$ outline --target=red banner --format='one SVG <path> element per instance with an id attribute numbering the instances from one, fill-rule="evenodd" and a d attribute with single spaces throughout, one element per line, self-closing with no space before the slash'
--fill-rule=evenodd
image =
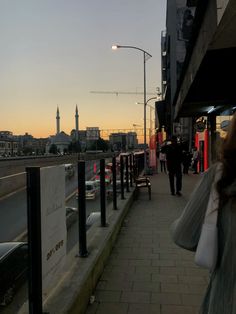
<path id="1" fill-rule="evenodd" d="M 154 135 L 152 135 L 150 139 L 149 148 L 150 146 L 149 159 L 149 166 L 155 169 L 157 168 L 157 164 L 156 151 L 156 136 Z"/>

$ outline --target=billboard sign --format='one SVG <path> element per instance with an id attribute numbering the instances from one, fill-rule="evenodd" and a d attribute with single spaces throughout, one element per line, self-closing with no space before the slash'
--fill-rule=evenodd
<path id="1" fill-rule="evenodd" d="M 41 222 L 42 244 L 42 275 L 43 293 L 45 294 L 58 280 L 65 262 L 66 252 L 67 231 L 66 226 L 65 203 L 65 169 L 64 164 L 60 166 L 46 167 L 40 169 L 40 183 L 41 205 Z"/>
<path id="2" fill-rule="evenodd" d="M 156 135 L 152 135 L 150 139 L 150 143 L 149 158 L 149 166 L 155 169 L 156 169 L 157 165 L 156 150 Z"/>
<path id="3" fill-rule="evenodd" d="M 87 127 L 86 130 L 86 139 L 89 140 L 98 140 L 100 136 L 100 131 L 98 127 Z"/>

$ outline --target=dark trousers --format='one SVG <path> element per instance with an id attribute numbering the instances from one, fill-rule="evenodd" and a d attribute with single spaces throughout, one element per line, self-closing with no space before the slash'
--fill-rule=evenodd
<path id="1" fill-rule="evenodd" d="M 181 167 L 180 169 L 169 171 L 169 177 L 170 189 L 172 194 L 175 194 L 175 192 L 180 192 L 182 188 L 182 178 Z M 175 179 L 176 177 L 176 181 L 175 183 Z M 176 190 L 175 188 L 176 186 Z"/>
<path id="2" fill-rule="evenodd" d="M 189 164 L 187 163 L 183 163 L 183 174 L 188 174 L 189 166 Z"/>
<path id="3" fill-rule="evenodd" d="M 164 171 L 166 174 L 166 161 L 160 160 L 161 173 L 162 172 Z"/>
<path id="4" fill-rule="evenodd" d="M 198 164 L 198 160 L 197 159 L 193 161 L 193 167 L 194 173 L 197 173 Z"/>

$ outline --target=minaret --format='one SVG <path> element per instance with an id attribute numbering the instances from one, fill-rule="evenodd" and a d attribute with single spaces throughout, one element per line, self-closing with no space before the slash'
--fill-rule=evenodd
<path id="1" fill-rule="evenodd" d="M 56 123 L 56 134 L 59 134 L 60 132 L 60 118 L 59 109 L 57 105 Z"/>
<path id="2" fill-rule="evenodd" d="M 78 108 L 76 104 L 75 117 L 75 123 L 76 137 L 76 141 L 80 140 L 79 139 L 79 121 Z"/>

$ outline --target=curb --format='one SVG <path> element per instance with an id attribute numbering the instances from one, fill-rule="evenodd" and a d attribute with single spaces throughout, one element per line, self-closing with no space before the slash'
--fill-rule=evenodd
<path id="1" fill-rule="evenodd" d="M 127 199 L 118 201 L 118 210 L 110 209 L 108 217 L 108 227 L 102 228 L 97 224 L 93 225 L 88 232 L 88 251 L 91 251 L 87 258 L 79 258 L 75 260 L 75 252 L 77 252 L 77 247 L 71 254 L 73 261 L 71 264 L 71 269 L 67 271 L 66 277 L 53 293 L 53 295 L 49 296 L 44 305 L 45 310 L 51 314 L 56 313 L 67 314 L 82 314 L 86 311 L 90 298 L 103 271 L 106 263 L 117 237 L 125 217 L 135 198 L 137 189 L 133 188 Z"/>

